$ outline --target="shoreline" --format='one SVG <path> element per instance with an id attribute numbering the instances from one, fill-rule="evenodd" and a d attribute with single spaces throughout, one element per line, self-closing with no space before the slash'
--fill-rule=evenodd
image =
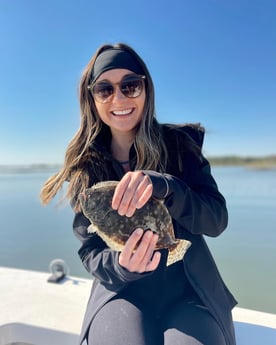
<path id="1" fill-rule="evenodd" d="M 222 167 L 237 166 L 244 167 L 248 169 L 259 170 L 272 170 L 276 169 L 276 155 L 270 155 L 268 156 L 263 156 L 259 157 L 249 156 L 245 157 L 239 156 L 219 156 L 213 157 L 211 156 L 207 158 L 212 166 L 216 167 L 218 166 Z M 21 173 L 41 173 L 50 171 L 53 172 L 61 170 L 62 164 L 38 163 L 34 163 L 32 164 L 0 164 L 0 174 L 8 174 L 15 173 L 13 174 Z"/>
<path id="2" fill-rule="evenodd" d="M 276 155 L 272 155 L 268 156 L 257 157 L 251 156 L 246 157 L 236 156 L 230 156 L 206 157 L 210 160 L 209 161 L 212 166 L 239 166 L 255 170 L 269 170 L 276 169 Z"/>

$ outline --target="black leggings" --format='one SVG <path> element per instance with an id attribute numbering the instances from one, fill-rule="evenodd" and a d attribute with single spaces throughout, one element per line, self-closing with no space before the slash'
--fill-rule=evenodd
<path id="1" fill-rule="evenodd" d="M 87 337 L 88 345 L 225 345 L 225 340 L 221 330 L 216 322 L 207 309 L 194 302 L 182 301 L 176 304 L 161 317 L 156 317 L 151 310 L 143 310 L 126 299 L 116 298 L 107 303 L 96 315 L 90 327 Z"/>

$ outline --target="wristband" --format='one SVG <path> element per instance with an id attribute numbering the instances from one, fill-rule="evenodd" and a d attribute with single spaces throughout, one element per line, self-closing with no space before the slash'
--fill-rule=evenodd
<path id="1" fill-rule="evenodd" d="M 167 180 L 163 174 L 162 176 L 163 180 L 165 181 L 166 187 L 166 192 L 164 196 L 163 197 L 164 200 L 168 195 L 169 193 L 169 184 Z"/>

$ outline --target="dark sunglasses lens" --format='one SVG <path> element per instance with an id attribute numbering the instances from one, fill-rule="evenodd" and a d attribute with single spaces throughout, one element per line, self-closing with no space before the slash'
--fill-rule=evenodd
<path id="1" fill-rule="evenodd" d="M 138 97 L 141 93 L 143 90 L 143 79 L 136 76 L 129 76 L 124 78 L 123 77 L 120 88 L 122 93 L 127 97 L 132 98 Z"/>
<path id="2" fill-rule="evenodd" d="M 96 99 L 103 102 L 104 101 L 105 101 L 112 95 L 114 91 L 113 87 L 110 83 L 104 82 L 100 82 L 95 84 L 92 90 L 93 95 L 95 98 Z"/>

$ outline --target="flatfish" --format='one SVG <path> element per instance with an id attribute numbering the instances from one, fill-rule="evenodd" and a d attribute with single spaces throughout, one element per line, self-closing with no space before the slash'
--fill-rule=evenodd
<path id="1" fill-rule="evenodd" d="M 184 254 L 191 245 L 191 241 L 180 239 L 176 239 L 174 233 L 172 219 L 163 201 L 152 197 L 141 209 L 137 209 L 132 217 L 118 215 L 118 212 L 111 207 L 112 198 L 118 181 L 106 181 L 98 183 L 87 189 L 82 193 L 80 193 L 79 198 L 82 210 L 85 216 L 90 220 L 91 224 L 88 228 L 88 233 L 96 232 L 106 243 L 110 248 L 116 251 L 121 251 L 125 243 L 133 231 L 138 228 L 142 228 L 145 231 L 149 229 L 158 235 L 158 241 L 156 245 L 156 250 L 166 248 L 168 249 L 168 253 L 167 266 L 173 263 L 183 259 Z"/>

